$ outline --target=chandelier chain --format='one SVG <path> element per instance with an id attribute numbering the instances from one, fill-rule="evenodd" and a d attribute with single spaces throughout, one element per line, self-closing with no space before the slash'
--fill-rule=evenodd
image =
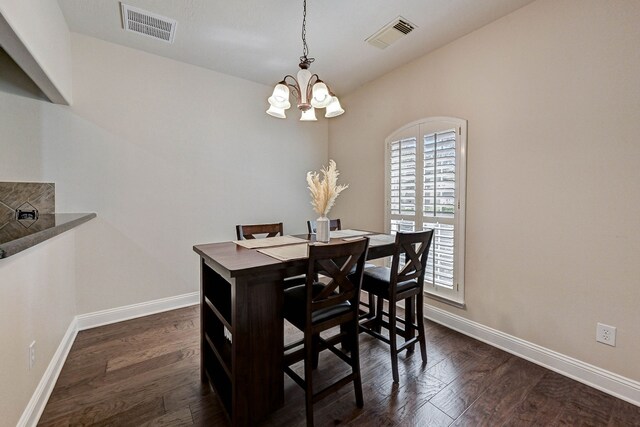
<path id="1" fill-rule="evenodd" d="M 303 54 L 300 58 L 301 63 L 309 64 L 314 62 L 315 58 L 308 58 L 308 52 L 309 52 L 307 43 L 306 38 L 306 0 L 303 0 L 303 12 L 302 31 L 301 36 L 302 34 L 303 48 Z"/>

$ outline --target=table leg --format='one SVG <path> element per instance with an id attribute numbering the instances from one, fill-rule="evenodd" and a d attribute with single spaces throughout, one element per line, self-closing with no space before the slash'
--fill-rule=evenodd
<path id="1" fill-rule="evenodd" d="M 234 383 L 232 420 L 234 425 L 252 425 L 284 404 L 283 350 L 282 281 L 282 277 L 272 277 L 270 281 L 265 277 L 261 277 L 260 283 L 251 283 L 249 279 L 237 279 L 232 291 L 233 319 L 233 369 Z"/>

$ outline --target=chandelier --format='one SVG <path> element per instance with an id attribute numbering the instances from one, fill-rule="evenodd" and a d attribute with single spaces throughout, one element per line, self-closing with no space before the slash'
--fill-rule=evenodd
<path id="1" fill-rule="evenodd" d="M 303 0 L 302 40 L 303 44 L 303 54 L 300 58 L 299 69 L 297 79 L 290 75 L 286 75 L 275 87 L 272 94 L 268 99 L 270 106 L 266 113 L 274 117 L 286 118 L 285 111 L 291 107 L 289 100 L 291 92 L 295 95 L 298 109 L 302 111 L 300 121 L 316 121 L 315 108 L 326 108 L 325 117 L 329 118 L 338 116 L 344 113 L 338 99 L 326 84 L 319 78 L 317 74 L 313 74 L 308 70 L 311 64 L 315 59 L 308 56 L 308 48 L 306 40 L 306 0 Z"/>

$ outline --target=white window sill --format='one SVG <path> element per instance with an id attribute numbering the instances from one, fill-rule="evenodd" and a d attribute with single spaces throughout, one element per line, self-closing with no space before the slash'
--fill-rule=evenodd
<path id="1" fill-rule="evenodd" d="M 427 298 L 432 299 L 439 302 L 453 306 L 457 308 L 466 309 L 466 305 L 464 301 L 465 300 L 456 300 L 447 298 L 440 295 L 435 294 L 428 291 L 423 292 Z"/>

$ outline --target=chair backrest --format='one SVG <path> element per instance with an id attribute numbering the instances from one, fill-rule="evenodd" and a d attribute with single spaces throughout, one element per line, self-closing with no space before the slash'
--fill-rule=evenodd
<path id="1" fill-rule="evenodd" d="M 236 230 L 237 240 L 254 239 L 256 238 L 256 235 L 266 235 L 257 237 L 274 237 L 279 235 L 282 236 L 283 234 L 283 224 L 281 221 L 280 223 L 264 224 L 236 225 Z"/>
<path id="2" fill-rule="evenodd" d="M 341 230 L 341 220 L 339 219 L 330 219 L 330 224 L 329 226 L 331 231 Z M 311 234 L 315 234 L 317 229 L 317 222 L 313 220 L 309 220 L 307 221 L 308 233 Z"/>
<path id="3" fill-rule="evenodd" d="M 423 284 L 428 256 L 433 236 L 433 229 L 424 231 L 405 233 L 400 231 L 396 235 L 394 253 L 392 261 L 390 283 L 391 287 L 390 292 L 394 292 L 395 285 L 402 282 L 416 279 L 421 288 Z M 399 268 L 401 254 L 405 254 L 405 263 L 401 270 Z"/>
<path id="4" fill-rule="evenodd" d="M 307 324 L 311 325 L 311 316 L 314 311 L 331 307 L 346 301 L 351 303 L 353 316 L 357 316 L 363 272 L 369 244 L 369 239 L 365 237 L 360 240 L 328 245 L 310 245 L 306 287 L 307 287 Z M 329 282 L 321 292 L 315 295 L 313 293 L 313 285 L 319 273 L 328 278 Z M 355 264 L 355 273 L 350 274 Z"/>

